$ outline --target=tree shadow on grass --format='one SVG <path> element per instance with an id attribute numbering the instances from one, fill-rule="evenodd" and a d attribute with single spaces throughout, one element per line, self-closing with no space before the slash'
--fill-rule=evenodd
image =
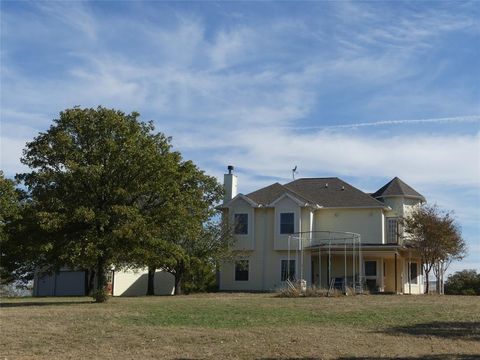
<path id="1" fill-rule="evenodd" d="M 442 354 L 440 355 L 426 355 L 407 357 L 369 357 L 340 357 L 335 360 L 390 360 L 394 359 L 399 360 L 480 360 L 480 355 Z M 260 358 L 259 360 L 281 360 L 320 360 L 324 357 L 291 357 L 287 358 L 283 357 L 268 357 L 264 358 Z"/>
<path id="2" fill-rule="evenodd" d="M 1 302 L 0 304 L 0 308 L 12 308 L 19 307 L 40 306 L 54 306 L 67 305 L 71 305 L 90 304 L 95 302 L 92 300 L 90 301 L 86 300 L 84 301 L 49 301 L 51 302 L 43 301 L 21 302 Z"/>
<path id="3" fill-rule="evenodd" d="M 399 326 L 386 329 L 384 332 L 388 334 L 405 334 L 417 336 L 432 336 L 450 339 L 457 339 L 479 341 L 480 339 L 480 322 L 431 322 L 429 323 L 424 323 L 405 326 Z M 476 358 L 480 360 L 480 356 Z"/>
<path id="4" fill-rule="evenodd" d="M 480 355 L 472 355 L 464 354 L 466 355 L 458 354 L 442 354 L 440 355 L 426 355 L 407 357 L 397 357 L 393 358 L 389 357 L 341 357 L 336 360 L 390 360 L 394 359 L 399 360 L 480 360 Z"/>

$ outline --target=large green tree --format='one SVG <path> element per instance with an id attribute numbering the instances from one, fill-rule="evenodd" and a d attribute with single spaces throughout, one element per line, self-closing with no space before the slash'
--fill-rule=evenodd
<path id="1" fill-rule="evenodd" d="M 7 237 L 7 228 L 9 224 L 19 216 L 20 210 L 20 197 L 18 192 L 14 181 L 5 177 L 3 171 L 0 170 L 0 241 L 4 241 Z"/>
<path id="2" fill-rule="evenodd" d="M 432 268 L 437 278 L 437 292 L 442 292 L 443 276 L 449 265 L 454 260 L 460 260 L 465 256 L 466 250 L 465 242 L 462 237 L 459 226 L 457 225 L 451 212 L 441 210 L 436 206 L 425 205 L 415 208 L 409 216 L 404 219 L 405 232 L 407 244 L 417 250 L 421 257 L 427 281 Z M 426 282 L 426 293 L 429 293 L 429 281 Z"/>
<path id="3" fill-rule="evenodd" d="M 0 255 L 1 253 L 0 262 L 0 278 L 1 284 L 5 284 L 15 280 L 15 274 L 10 270 L 18 267 L 16 259 L 18 259 L 12 253 L 17 250 L 12 237 L 12 228 L 21 216 L 21 194 L 16 188 L 16 184 L 13 180 L 6 178 L 0 169 Z"/>
<path id="4" fill-rule="evenodd" d="M 151 224 L 152 217 L 159 221 L 156 228 L 171 217 L 161 215 L 169 208 L 175 189 L 170 186 L 180 159 L 179 154 L 171 151 L 170 139 L 161 133 L 155 133 L 152 123 L 139 122 L 137 113 L 126 114 L 120 111 L 99 107 L 95 109 L 72 108 L 61 112 L 48 131 L 41 133 L 31 142 L 27 144 L 22 161 L 31 171 L 18 176 L 24 183 L 31 197 L 35 220 L 41 231 L 41 258 L 45 266 L 53 268 L 69 266 L 93 269 L 96 273 L 96 287 L 99 291 L 98 302 L 105 298 L 102 293 L 106 283 L 106 272 L 111 264 L 129 264 L 133 253 L 153 236 Z"/>
<path id="5" fill-rule="evenodd" d="M 200 273 L 199 268 L 206 268 L 215 269 L 215 264 L 229 253 L 231 242 L 230 232 L 219 222 L 211 219 L 219 215 L 218 210 L 214 207 L 221 199 L 223 192 L 222 187 L 215 178 L 207 175 L 196 167 L 191 161 L 184 161 L 176 168 L 174 189 L 175 197 L 171 203 L 166 205 L 168 210 L 161 213 L 152 212 L 152 223 L 156 225 L 167 212 L 170 220 L 161 227 L 156 226 L 155 234 L 146 239 L 144 246 L 140 247 L 137 256 L 139 266 L 148 266 L 149 270 L 147 295 L 154 295 L 154 277 L 156 269 L 161 269 L 172 274 L 175 279 L 175 294 L 182 294 L 182 280 L 192 272 Z"/>

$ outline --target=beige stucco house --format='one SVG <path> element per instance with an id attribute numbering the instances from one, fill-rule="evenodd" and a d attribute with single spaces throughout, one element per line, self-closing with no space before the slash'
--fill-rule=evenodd
<path id="1" fill-rule="evenodd" d="M 302 178 L 283 185 L 276 183 L 245 195 L 237 192 L 237 176 L 232 172 L 234 167 L 229 167 L 229 173 L 224 175 L 225 196 L 222 208 L 225 216 L 233 226 L 235 241 L 235 260 L 222 264 L 219 279 L 220 291 L 271 291 L 284 286 L 287 279 L 306 281 L 307 285 L 327 288 L 338 281 L 346 286 L 368 286 L 372 291 L 417 294 L 423 293 L 423 279 L 421 261 L 412 249 L 405 245 L 399 219 L 407 216 L 414 207 L 426 201 L 424 197 L 397 177 L 393 179 L 373 194 L 366 193 L 338 178 Z"/>

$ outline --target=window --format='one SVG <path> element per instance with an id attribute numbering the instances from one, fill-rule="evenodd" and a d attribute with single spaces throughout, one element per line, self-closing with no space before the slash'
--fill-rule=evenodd
<path id="1" fill-rule="evenodd" d="M 281 260 L 281 281 L 285 281 L 288 279 L 292 281 L 295 280 L 295 271 L 296 267 L 295 264 L 295 260 Z"/>
<path id="2" fill-rule="evenodd" d="M 234 217 L 234 233 L 238 235 L 247 235 L 248 233 L 248 214 L 242 213 L 240 214 L 235 214 Z"/>
<path id="3" fill-rule="evenodd" d="M 365 261 L 365 276 L 376 277 L 377 273 L 377 265 L 376 261 Z"/>
<path id="4" fill-rule="evenodd" d="M 235 263 L 235 281 L 248 281 L 249 277 L 249 261 L 247 260 L 237 260 Z"/>
<path id="5" fill-rule="evenodd" d="M 418 282 L 417 278 L 418 276 L 418 272 L 417 263 L 410 263 L 410 283 L 413 284 L 417 284 Z"/>
<path id="6" fill-rule="evenodd" d="M 387 221 L 387 243 L 397 243 L 398 241 L 398 223 L 397 218 L 388 218 Z"/>
<path id="7" fill-rule="evenodd" d="M 294 232 L 294 213 L 281 213 L 280 216 L 280 234 L 293 234 Z"/>

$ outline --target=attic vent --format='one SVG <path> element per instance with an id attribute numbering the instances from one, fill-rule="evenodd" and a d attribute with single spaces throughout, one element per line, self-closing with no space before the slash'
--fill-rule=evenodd
<path id="1" fill-rule="evenodd" d="M 343 187 L 342 185 L 341 190 L 344 191 L 345 189 L 344 185 Z"/>

